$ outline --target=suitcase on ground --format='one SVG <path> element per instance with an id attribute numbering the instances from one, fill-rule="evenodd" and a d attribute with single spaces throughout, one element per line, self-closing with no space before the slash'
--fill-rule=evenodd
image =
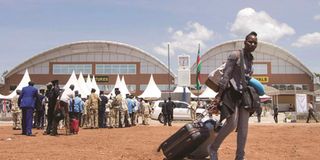
<path id="1" fill-rule="evenodd" d="M 217 125 L 219 125 L 217 120 L 211 119 L 207 119 L 209 120 L 204 121 L 204 126 L 209 129 L 210 136 L 201 144 L 189 155 L 188 156 L 189 159 L 204 159 L 209 156 L 208 150 L 207 150 L 209 145 L 213 143 L 216 138 L 218 132 L 217 127 Z"/>
<path id="2" fill-rule="evenodd" d="M 71 133 L 78 134 L 79 130 L 79 120 L 74 118 L 71 120 Z"/>
<path id="3" fill-rule="evenodd" d="M 162 151 L 165 156 L 167 160 L 177 160 L 182 159 L 187 156 L 191 153 L 201 144 L 208 138 L 210 134 L 208 128 L 203 125 L 203 122 L 198 122 L 196 123 L 189 123 L 184 126 L 166 140 L 159 146 L 158 151 L 158 153 L 161 149 Z"/>

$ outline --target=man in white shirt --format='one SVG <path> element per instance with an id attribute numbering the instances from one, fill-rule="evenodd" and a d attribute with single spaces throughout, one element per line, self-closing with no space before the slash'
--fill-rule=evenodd
<path id="1" fill-rule="evenodd" d="M 65 126 L 67 136 L 68 135 L 70 135 L 70 125 L 69 108 L 70 102 L 73 103 L 75 95 L 74 91 L 74 85 L 72 84 L 71 83 L 70 87 L 65 90 L 64 91 L 60 99 L 59 105 L 56 105 L 55 112 L 55 113 L 62 112 L 62 113 L 64 116 Z M 55 117 L 53 129 L 53 131 L 52 135 L 57 135 L 57 129 L 60 119 L 56 117 Z"/>

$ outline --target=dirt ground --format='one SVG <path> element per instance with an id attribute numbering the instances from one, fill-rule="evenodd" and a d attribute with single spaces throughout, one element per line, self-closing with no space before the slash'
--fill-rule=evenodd
<path id="1" fill-rule="evenodd" d="M 135 127 L 116 129 L 81 129 L 78 135 L 67 136 L 62 134 L 64 131 L 60 130 L 61 135 L 55 137 L 51 136 L 42 135 L 42 130 L 33 130 L 34 137 L 20 136 L 21 130 L 12 130 L 10 126 L 0 126 L 0 160 L 18 159 L 47 160 L 52 159 L 56 160 L 75 159 L 95 159 L 118 160 L 162 160 L 164 157 L 162 153 L 156 151 L 160 143 L 180 128 L 185 122 L 179 123 L 175 123 L 172 127 L 157 125 L 144 126 L 140 125 Z M 313 123 L 307 124 L 297 123 L 295 124 L 250 124 L 249 131 L 248 140 L 246 148 L 246 159 L 251 160 L 308 160 L 319 159 L 320 147 L 320 124 Z M 224 142 L 219 151 L 219 158 L 223 160 L 230 160 L 234 159 L 236 143 L 236 135 L 234 131 Z"/>

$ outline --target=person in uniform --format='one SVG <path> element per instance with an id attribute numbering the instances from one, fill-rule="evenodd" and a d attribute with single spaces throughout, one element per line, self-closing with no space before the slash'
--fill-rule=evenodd
<path id="1" fill-rule="evenodd" d="M 113 113 L 114 115 L 113 114 L 114 122 L 114 127 L 119 128 L 120 126 L 120 108 L 122 103 L 122 99 L 123 99 L 120 91 L 119 88 L 116 88 L 115 91 L 115 95 L 116 95 L 112 102 Z"/>
<path id="2" fill-rule="evenodd" d="M 142 124 L 145 125 L 149 125 L 149 120 L 152 109 L 150 104 L 149 104 L 148 100 L 144 100 L 142 103 L 142 105 L 141 110 L 143 115 L 142 118 Z"/>
<path id="3" fill-rule="evenodd" d="M 98 127 L 98 110 L 99 102 L 101 101 L 99 97 L 95 92 L 96 90 L 93 88 L 92 87 L 91 93 L 89 97 L 89 99 L 88 104 L 90 112 L 90 119 L 91 123 L 90 124 L 90 128 L 94 128 L 97 129 Z"/>
<path id="4" fill-rule="evenodd" d="M 198 106 L 198 103 L 197 102 L 193 100 L 194 101 L 191 101 L 189 106 L 190 110 L 191 117 L 192 121 L 195 121 L 196 117 L 196 110 Z"/>
<path id="5" fill-rule="evenodd" d="M 18 100 L 21 92 L 20 90 L 16 90 L 16 94 L 12 99 L 12 109 L 13 125 L 13 129 L 16 130 L 21 129 L 21 110 L 18 105 Z"/>

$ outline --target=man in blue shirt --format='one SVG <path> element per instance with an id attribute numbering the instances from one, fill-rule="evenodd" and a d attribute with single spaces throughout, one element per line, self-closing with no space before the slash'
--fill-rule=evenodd
<path id="1" fill-rule="evenodd" d="M 32 125 L 33 115 L 33 111 L 35 107 L 36 101 L 38 97 L 38 90 L 34 87 L 34 83 L 30 81 L 28 86 L 23 88 L 20 96 L 18 102 L 19 105 L 22 110 L 22 134 L 24 135 L 31 136 L 32 134 Z"/>

